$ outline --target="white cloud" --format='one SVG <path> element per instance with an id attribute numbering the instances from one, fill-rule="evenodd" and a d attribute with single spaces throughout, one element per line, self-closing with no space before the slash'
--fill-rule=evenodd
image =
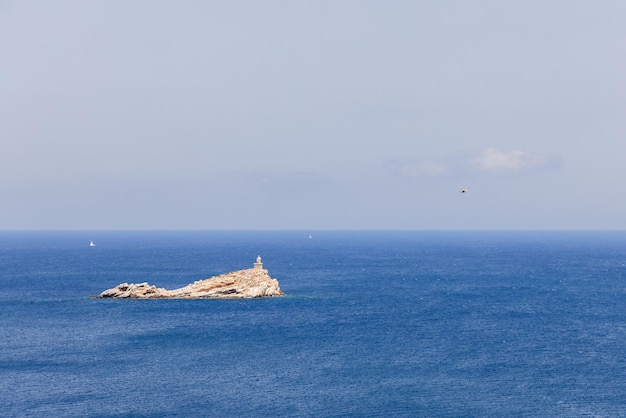
<path id="1" fill-rule="evenodd" d="M 509 152 L 503 152 L 494 148 L 490 148 L 483 151 L 482 155 L 472 160 L 472 166 L 478 170 L 492 172 L 513 172 L 544 166 L 548 164 L 549 158 L 544 155 L 528 153 L 524 151 L 516 150 Z"/>

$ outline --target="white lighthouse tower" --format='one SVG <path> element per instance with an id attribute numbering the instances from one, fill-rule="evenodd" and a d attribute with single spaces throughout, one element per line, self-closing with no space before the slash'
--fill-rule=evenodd
<path id="1" fill-rule="evenodd" d="M 254 264 L 254 269 L 258 269 L 262 270 L 263 268 L 263 266 L 262 261 L 260 256 L 261 255 L 257 256 L 256 262 Z"/>

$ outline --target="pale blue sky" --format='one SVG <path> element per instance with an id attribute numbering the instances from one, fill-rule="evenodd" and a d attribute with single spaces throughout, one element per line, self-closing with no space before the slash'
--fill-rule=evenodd
<path id="1" fill-rule="evenodd" d="M 0 229 L 403 229 L 626 229 L 626 24 L 626 2 L 621 0 L 585 1 L 289 1 L 58 1 L 0 1 Z M 468 185 L 470 193 L 457 193 Z"/>

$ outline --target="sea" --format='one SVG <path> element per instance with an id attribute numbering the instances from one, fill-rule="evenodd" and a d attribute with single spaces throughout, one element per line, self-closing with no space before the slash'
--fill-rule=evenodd
<path id="1" fill-rule="evenodd" d="M 0 231 L 0 417 L 626 417 L 626 231 L 595 231 Z M 170 289 L 234 270 L 251 268 L 259 254 L 271 277 L 278 279 L 285 297 L 239 300 L 115 300 L 92 297 L 120 283 L 145 282 Z"/>

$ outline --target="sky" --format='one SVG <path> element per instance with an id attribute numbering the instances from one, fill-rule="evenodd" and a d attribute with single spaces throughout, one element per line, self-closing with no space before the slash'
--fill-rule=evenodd
<path id="1" fill-rule="evenodd" d="M 0 230 L 197 229 L 284 229 L 533 230 L 626 230 L 626 3 L 622 0 L 475 0 L 209 1 L 117 0 L 0 1 Z"/>

